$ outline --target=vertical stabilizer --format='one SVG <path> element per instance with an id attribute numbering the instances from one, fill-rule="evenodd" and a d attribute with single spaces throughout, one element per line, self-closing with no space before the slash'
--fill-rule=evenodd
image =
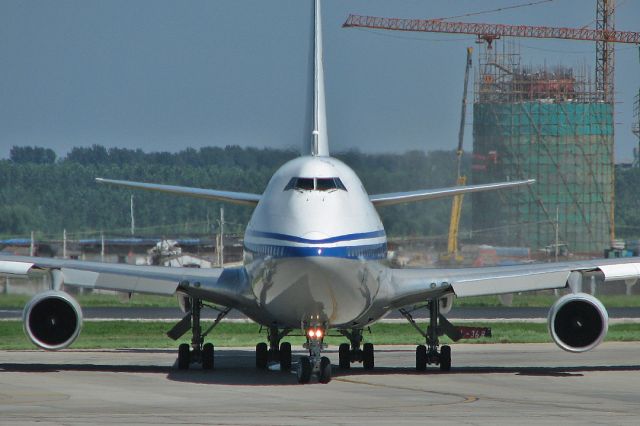
<path id="1" fill-rule="evenodd" d="M 314 75 L 313 90 L 314 94 L 313 99 L 314 106 L 313 111 L 313 126 L 311 138 L 311 147 L 310 154 L 316 156 L 329 156 L 329 150 L 326 117 L 324 78 L 322 52 L 322 33 L 321 4 L 321 0 L 315 0 L 314 24 Z"/>

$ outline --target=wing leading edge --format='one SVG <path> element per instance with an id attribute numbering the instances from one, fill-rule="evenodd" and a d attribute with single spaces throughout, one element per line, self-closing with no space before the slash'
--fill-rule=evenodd
<path id="1" fill-rule="evenodd" d="M 506 182 L 454 187 L 431 189 L 421 190 L 406 192 L 400 192 L 372 195 L 368 198 L 376 207 L 396 204 L 408 202 L 413 202 L 440 198 L 469 193 L 495 190 L 511 188 L 527 185 L 535 184 L 535 178 L 526 180 Z"/>
<path id="2" fill-rule="evenodd" d="M 225 191 L 187 187 L 170 185 L 166 185 L 147 183 L 128 181 L 107 179 L 101 178 L 96 178 L 96 182 L 119 186 L 134 189 L 139 189 L 163 192 L 176 195 L 180 195 L 211 200 L 222 201 L 237 204 L 255 206 L 261 200 L 261 195 L 249 193 Z"/>

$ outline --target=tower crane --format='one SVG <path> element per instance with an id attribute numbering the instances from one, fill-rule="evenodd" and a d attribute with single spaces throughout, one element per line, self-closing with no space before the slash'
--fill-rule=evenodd
<path id="1" fill-rule="evenodd" d="M 596 88 L 602 95 L 602 100 L 606 102 L 613 102 L 613 80 L 614 72 L 613 49 L 612 43 L 623 43 L 640 44 L 640 33 L 627 31 L 615 31 L 614 26 L 614 0 L 598 0 L 596 12 L 596 29 L 517 25 L 453 22 L 436 19 L 409 19 L 366 16 L 350 14 L 343 27 L 348 28 L 357 27 L 401 31 L 428 32 L 477 35 L 479 39 L 487 42 L 490 46 L 493 41 L 505 36 L 514 37 L 545 38 L 596 41 Z"/>

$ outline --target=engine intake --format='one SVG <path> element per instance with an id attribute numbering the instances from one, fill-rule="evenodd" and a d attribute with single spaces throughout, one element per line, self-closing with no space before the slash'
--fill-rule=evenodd
<path id="1" fill-rule="evenodd" d="M 34 296 L 25 307 L 23 313 L 23 324 L 25 333 L 30 340 L 39 347 L 48 350 L 57 350 L 65 348 L 72 344 L 78 336 L 82 327 L 82 311 L 77 301 L 65 292 L 52 290 Z"/>
<path id="2" fill-rule="evenodd" d="M 548 320 L 548 326 L 551 337 L 558 346 L 564 350 L 576 353 L 588 351 L 594 348 L 604 340 L 608 330 L 608 314 L 603 304 L 597 298 L 585 293 L 578 293 L 565 295 L 556 301 L 549 311 Z"/>

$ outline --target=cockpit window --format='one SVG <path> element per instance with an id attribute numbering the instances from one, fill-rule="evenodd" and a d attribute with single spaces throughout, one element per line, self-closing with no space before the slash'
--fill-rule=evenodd
<path id="1" fill-rule="evenodd" d="M 316 190 L 321 191 L 342 190 L 346 191 L 346 188 L 339 178 L 307 178 L 293 177 L 284 189 L 284 191 L 293 189 L 298 190 Z"/>
<path id="2" fill-rule="evenodd" d="M 334 178 L 317 178 L 316 181 L 316 190 L 323 191 L 325 191 L 337 189 L 336 187 L 335 180 Z"/>
<path id="3" fill-rule="evenodd" d="M 314 178 L 292 178 L 288 184 L 285 188 L 285 190 L 293 189 L 300 190 L 314 190 Z"/>

